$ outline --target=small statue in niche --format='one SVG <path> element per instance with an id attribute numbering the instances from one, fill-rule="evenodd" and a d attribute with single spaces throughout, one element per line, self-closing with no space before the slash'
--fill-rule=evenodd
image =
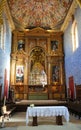
<path id="1" fill-rule="evenodd" d="M 41 76 L 40 81 L 44 88 L 45 85 L 47 85 L 47 76 L 44 70 L 41 71 Z"/>
<path id="2" fill-rule="evenodd" d="M 23 40 L 19 40 L 18 43 L 18 50 L 20 50 L 24 49 L 24 41 Z"/>
<path id="3" fill-rule="evenodd" d="M 56 51 L 58 48 L 58 41 L 51 41 L 51 47 L 53 51 Z"/>

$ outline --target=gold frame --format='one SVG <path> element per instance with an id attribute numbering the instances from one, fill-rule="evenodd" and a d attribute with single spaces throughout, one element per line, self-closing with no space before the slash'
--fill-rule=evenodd
<path id="1" fill-rule="evenodd" d="M 16 83 L 18 84 L 20 84 L 24 83 L 24 66 L 22 65 L 16 65 L 16 77 L 15 75 L 16 79 Z"/>

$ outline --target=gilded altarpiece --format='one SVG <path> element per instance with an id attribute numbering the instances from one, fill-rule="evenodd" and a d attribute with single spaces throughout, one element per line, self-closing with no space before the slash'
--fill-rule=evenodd
<path id="1" fill-rule="evenodd" d="M 62 32 L 55 33 L 49 32 L 41 28 L 37 28 L 24 32 L 20 32 L 15 30 L 13 33 L 12 44 L 11 58 L 10 85 L 12 89 L 13 87 L 15 94 L 15 100 L 22 99 L 36 99 L 34 100 L 43 99 L 60 99 L 65 98 L 65 85 L 64 66 L 64 58 L 63 49 Z"/>

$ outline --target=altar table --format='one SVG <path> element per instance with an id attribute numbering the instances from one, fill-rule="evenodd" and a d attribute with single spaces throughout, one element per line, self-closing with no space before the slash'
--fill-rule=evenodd
<path id="1" fill-rule="evenodd" d="M 29 121 L 29 117 L 32 117 L 33 119 L 32 125 L 35 126 L 39 125 L 38 124 L 37 119 L 37 117 L 47 117 L 56 116 L 56 124 L 59 125 L 63 125 L 62 121 L 62 117 L 63 115 L 67 122 L 69 121 L 69 113 L 67 107 L 63 106 L 39 106 L 41 107 L 38 106 L 34 107 L 36 106 L 33 107 L 28 107 L 26 113 L 26 125 L 28 125 Z"/>

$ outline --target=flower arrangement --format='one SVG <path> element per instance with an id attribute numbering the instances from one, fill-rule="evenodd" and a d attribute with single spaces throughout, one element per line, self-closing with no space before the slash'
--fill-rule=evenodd
<path id="1" fill-rule="evenodd" d="M 30 104 L 30 107 L 34 107 L 34 104 Z"/>

